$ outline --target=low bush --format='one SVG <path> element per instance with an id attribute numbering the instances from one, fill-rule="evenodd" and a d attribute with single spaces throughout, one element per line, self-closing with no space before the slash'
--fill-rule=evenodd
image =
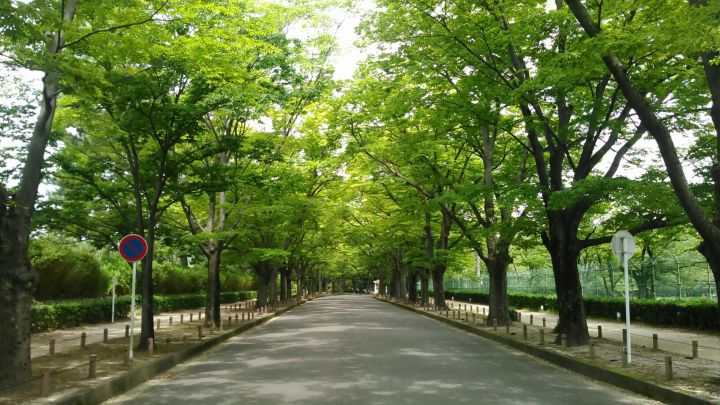
<path id="1" fill-rule="evenodd" d="M 35 333 L 95 323 L 107 322 L 111 321 L 112 303 L 112 298 L 83 299 L 82 300 L 60 301 L 52 304 L 34 303 L 32 307 L 32 332 Z M 181 295 L 156 295 L 153 300 L 156 313 L 185 309 L 205 307 L 205 294 L 183 294 Z M 255 291 L 221 292 L 221 303 L 227 303 L 250 299 L 256 296 Z M 115 318 L 120 319 L 130 316 L 130 296 L 120 296 L 116 298 L 115 313 Z M 136 305 L 140 308 L 142 297 L 136 296 Z"/>
<path id="2" fill-rule="evenodd" d="M 686 327 L 701 329 L 716 329 L 720 328 L 718 320 L 718 303 L 712 300 L 684 299 L 632 299 L 631 304 L 631 319 L 650 324 Z M 625 303 L 623 298 L 585 297 L 584 302 L 587 315 L 593 317 L 614 319 L 619 311 L 624 319 Z M 509 306 L 537 310 L 541 305 L 547 310 L 557 311 L 557 305 L 556 296 L 552 295 L 508 293 Z M 489 301 L 487 293 L 475 291 L 445 291 L 446 298 L 453 297 L 457 300 L 487 304 Z"/>

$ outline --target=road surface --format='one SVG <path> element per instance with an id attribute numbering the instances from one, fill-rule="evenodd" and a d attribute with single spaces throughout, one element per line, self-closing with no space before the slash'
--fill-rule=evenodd
<path id="1" fill-rule="evenodd" d="M 368 296 L 336 296 L 314 300 L 228 342 L 109 402 L 113 404 L 272 404 L 296 403 L 315 404 L 572 404 L 648 404 L 656 402 L 594 382 L 436 321 L 375 300 Z"/>

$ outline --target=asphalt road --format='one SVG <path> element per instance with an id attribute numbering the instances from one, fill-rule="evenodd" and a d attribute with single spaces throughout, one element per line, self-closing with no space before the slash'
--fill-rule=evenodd
<path id="1" fill-rule="evenodd" d="M 612 387 L 596 383 L 547 364 L 528 356 L 422 316 L 376 301 L 368 296 L 339 296 L 317 299 L 229 341 L 217 348 L 173 369 L 168 373 L 110 401 L 114 404 L 264 404 L 304 403 L 309 404 L 579 404 L 623 404 L 656 403 Z"/>

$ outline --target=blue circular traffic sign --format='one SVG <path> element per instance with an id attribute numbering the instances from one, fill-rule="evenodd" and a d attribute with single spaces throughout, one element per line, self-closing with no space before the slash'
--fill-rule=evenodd
<path id="1" fill-rule="evenodd" d="M 131 234 L 122 238 L 119 244 L 119 253 L 124 259 L 130 262 L 136 262 L 141 260 L 145 257 L 148 248 L 147 243 L 141 235 Z"/>

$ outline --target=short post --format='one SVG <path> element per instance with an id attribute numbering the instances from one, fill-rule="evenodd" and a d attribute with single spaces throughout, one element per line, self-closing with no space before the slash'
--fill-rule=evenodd
<path id="1" fill-rule="evenodd" d="M 169 317 L 169 327 L 172 327 L 173 321 L 173 317 L 171 317 L 173 316 Z"/>
<path id="2" fill-rule="evenodd" d="M 237 323 L 239 319 L 239 316 L 236 312 L 235 314 L 235 322 Z"/>
<path id="3" fill-rule="evenodd" d="M 627 330 L 628 329 L 624 328 L 622 330 L 622 340 L 625 345 L 627 342 Z"/>
<path id="4" fill-rule="evenodd" d="M 198 340 L 202 340 L 202 325 L 198 325 Z"/>
<path id="5" fill-rule="evenodd" d="M 89 369 L 88 378 L 91 379 L 95 379 L 96 377 L 96 366 L 97 356 L 95 355 L 90 355 L 89 365 Z"/>
<path id="6" fill-rule="evenodd" d="M 565 334 L 561 334 L 561 345 L 563 348 L 567 348 L 568 346 L 567 339 L 567 335 Z"/>
<path id="7" fill-rule="evenodd" d="M 81 339 L 80 344 L 81 348 L 85 349 L 86 347 L 86 339 L 87 335 L 86 332 L 82 332 L 81 335 Z"/>
<path id="8" fill-rule="evenodd" d="M 698 342 L 697 340 L 693 340 L 692 343 L 692 358 L 694 359 L 698 358 Z"/>
<path id="9" fill-rule="evenodd" d="M 542 325 L 544 329 L 546 326 L 546 318 L 542 318 Z"/>
<path id="10" fill-rule="evenodd" d="M 665 356 L 665 376 L 667 380 L 672 380 L 673 378 L 673 374 L 672 357 L 670 356 Z"/>
<path id="11" fill-rule="evenodd" d="M 156 330 L 159 330 L 160 329 L 161 321 L 162 320 L 158 319 L 157 320 L 156 324 L 157 322 Z"/>
<path id="12" fill-rule="evenodd" d="M 589 355 L 591 359 L 595 359 L 595 344 L 592 342 L 590 342 L 589 345 Z"/>
<path id="13" fill-rule="evenodd" d="M 658 334 L 654 334 L 652 335 L 653 343 L 653 351 L 658 351 L 659 349 L 659 341 Z"/>
<path id="14" fill-rule="evenodd" d="M 228 316 L 228 320 L 227 322 L 228 326 L 232 325 L 232 316 Z"/>
<path id="15" fill-rule="evenodd" d="M 129 325 L 125 325 L 125 338 L 128 338 L 129 336 L 129 327 L 130 329 Z"/>
<path id="16" fill-rule="evenodd" d="M 510 334 L 510 322 L 507 322 L 505 325 L 505 330 L 506 334 Z"/>
<path id="17" fill-rule="evenodd" d="M 493 318 L 493 323 L 494 331 L 498 331 L 497 330 L 498 323 L 496 318 Z"/>
<path id="18" fill-rule="evenodd" d="M 180 324 L 183 324 L 184 322 L 184 314 L 180 314 Z"/>
<path id="19" fill-rule="evenodd" d="M 473 320 L 473 324 L 477 323 L 476 322 L 476 313 L 473 312 L 472 314 Z"/>
<path id="20" fill-rule="evenodd" d="M 621 355 L 621 359 L 622 367 L 624 368 L 628 367 L 628 360 L 626 348 L 623 348 L 622 351 Z"/>
<path id="21" fill-rule="evenodd" d="M 154 354 L 154 338 L 147 338 L 147 342 L 148 356 L 152 357 Z"/>
<path id="22" fill-rule="evenodd" d="M 598 325 L 597 328 L 598 334 L 598 338 L 602 338 L 602 325 Z"/>
<path id="23" fill-rule="evenodd" d="M 522 322 L 522 313 L 520 312 L 518 312 L 518 322 Z"/>
<path id="24" fill-rule="evenodd" d="M 191 313 L 190 312 L 189 322 L 193 322 L 193 315 L 195 314 Z"/>
<path id="25" fill-rule="evenodd" d="M 544 345 L 545 343 L 544 333 L 544 329 L 540 329 L 540 345 Z"/>
<path id="26" fill-rule="evenodd" d="M 242 313 L 241 316 L 241 320 L 244 321 L 245 321 L 245 313 Z"/>
<path id="27" fill-rule="evenodd" d="M 483 311 L 483 315 L 486 315 L 486 309 L 484 306 L 482 310 Z"/>
<path id="28" fill-rule="evenodd" d="M 182 341 L 183 346 L 186 346 L 188 341 L 188 336 L 187 334 L 183 334 Z"/>
<path id="29" fill-rule="evenodd" d="M 108 343 L 108 330 L 109 329 L 105 328 L 103 330 L 103 343 Z"/>
<path id="30" fill-rule="evenodd" d="M 198 320 L 200 320 L 202 318 L 201 313 L 199 310 L 198 315 Z"/>
<path id="31" fill-rule="evenodd" d="M 46 398 L 49 394 L 50 390 L 50 386 L 49 382 L 50 372 L 49 368 L 45 367 L 41 368 L 41 396 Z"/>
<path id="32" fill-rule="evenodd" d="M 49 342 L 49 355 L 54 355 L 55 353 L 55 340 L 53 337 Z"/>
<path id="33" fill-rule="evenodd" d="M 449 318 L 449 310 L 446 310 L 445 313 L 446 318 Z"/>
<path id="34" fill-rule="evenodd" d="M 533 325 L 534 317 L 534 316 L 532 313 L 530 316 L 530 325 Z"/>
<path id="35" fill-rule="evenodd" d="M 465 322 L 469 322 L 469 315 L 466 311 L 465 314 Z"/>
<path id="36" fill-rule="evenodd" d="M 527 325 L 525 324 L 523 324 L 523 336 L 524 340 L 527 340 L 528 338 Z"/>

